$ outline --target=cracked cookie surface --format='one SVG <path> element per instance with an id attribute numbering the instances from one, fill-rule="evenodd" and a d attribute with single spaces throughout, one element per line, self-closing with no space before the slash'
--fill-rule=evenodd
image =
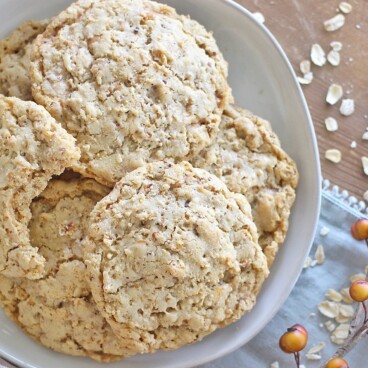
<path id="1" fill-rule="evenodd" d="M 0 272 L 9 277 L 25 277 L 33 279 L 41 277 L 44 271 L 45 260 L 37 251 L 37 247 L 32 246 L 29 237 L 28 223 L 31 218 L 30 206 L 32 199 L 39 195 L 45 188 L 52 175 L 57 175 L 63 172 L 65 168 L 76 162 L 80 158 L 79 150 L 75 144 L 75 139 L 58 124 L 43 107 L 31 102 L 27 102 L 14 98 L 7 98 L 0 95 L 0 209 Z"/>
<path id="2" fill-rule="evenodd" d="M 19 26 L 19 27 L 6 38 L 0 41 L 0 94 L 7 96 L 17 97 L 23 100 L 29 101 L 33 100 L 31 89 L 31 84 L 29 70 L 31 59 L 31 54 L 33 42 L 37 36 L 44 31 L 49 21 L 28 21 Z"/>
<path id="3" fill-rule="evenodd" d="M 173 164 L 166 162 L 156 162 L 140 168 L 128 174 L 118 183 L 110 194 L 98 203 L 91 215 L 91 222 L 85 244 L 87 268 L 93 295 L 99 308 L 117 335 L 134 345 L 142 352 L 152 352 L 158 349 L 174 349 L 201 339 L 216 329 L 232 323 L 253 307 L 262 284 L 268 273 L 266 259 L 257 242 L 257 234 L 248 203 L 244 196 L 230 192 L 221 180 L 201 169 L 195 169 L 188 163 Z"/>
<path id="4" fill-rule="evenodd" d="M 35 340 L 56 351 L 79 356 L 88 356 L 99 361 L 113 361 L 130 354 L 128 347 L 114 335 L 109 325 L 100 314 L 92 297 L 86 278 L 86 270 L 81 243 L 87 227 L 89 215 L 96 203 L 107 194 L 110 190 L 91 179 L 75 179 L 67 181 L 55 180 L 50 181 L 46 189 L 31 205 L 32 217 L 29 226 L 31 242 L 39 247 L 40 254 L 47 260 L 45 274 L 41 280 L 12 279 L 0 276 L 0 301 L 8 315 Z"/>
<path id="5" fill-rule="evenodd" d="M 222 111 L 231 98 L 231 92 L 226 80 L 227 66 L 211 34 L 196 22 L 187 17 L 177 15 L 174 9 L 162 4 L 144 0 L 80 0 L 53 19 L 42 36 L 37 39 L 32 57 L 31 75 L 35 100 L 42 105 L 76 138 L 82 153 L 81 161 L 73 169 L 106 185 L 114 184 L 126 173 L 149 162 L 166 159 L 177 161 L 190 158 L 212 142 L 217 133 Z"/>
<path id="6" fill-rule="evenodd" d="M 298 173 L 295 163 L 282 149 L 279 141 L 268 122 L 243 109 L 230 106 L 225 110 L 220 127 L 220 132 L 214 144 L 202 151 L 192 162 L 193 166 L 202 168 L 221 178 L 231 191 L 244 194 L 250 203 L 259 235 L 259 242 L 267 257 L 269 265 L 271 265 L 280 246 L 284 241 L 288 227 L 288 222 L 290 211 L 295 199 L 295 190 L 298 180 Z"/>

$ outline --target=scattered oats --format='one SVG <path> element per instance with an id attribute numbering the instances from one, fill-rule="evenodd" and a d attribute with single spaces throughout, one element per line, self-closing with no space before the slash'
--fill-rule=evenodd
<path id="1" fill-rule="evenodd" d="M 340 113 L 345 116 L 349 116 L 353 114 L 355 110 L 355 106 L 354 101 L 353 99 L 343 99 L 340 108 Z"/>
<path id="2" fill-rule="evenodd" d="M 357 147 L 357 142 L 356 141 L 352 141 L 350 146 L 353 150 L 354 149 Z"/>
<path id="3" fill-rule="evenodd" d="M 316 360 L 321 360 L 322 356 L 321 358 L 321 355 L 317 354 L 310 354 L 308 353 L 304 356 L 306 356 L 307 360 L 318 361 Z"/>
<path id="4" fill-rule="evenodd" d="M 348 61 L 351 63 L 354 59 L 351 57 L 349 57 Z"/>
<path id="5" fill-rule="evenodd" d="M 324 248 L 322 244 L 319 244 L 315 253 L 315 259 L 319 265 L 323 264 L 325 260 L 325 255 Z"/>
<path id="6" fill-rule="evenodd" d="M 329 86 L 329 87 L 326 98 L 326 102 L 333 106 L 335 104 L 342 98 L 343 94 L 343 89 L 341 85 L 335 84 L 333 84 Z"/>
<path id="7" fill-rule="evenodd" d="M 325 52 L 322 47 L 318 44 L 313 44 L 311 50 L 311 59 L 314 64 L 321 67 L 321 66 L 325 65 L 326 61 L 326 56 Z"/>
<path id="8" fill-rule="evenodd" d="M 312 260 L 311 265 L 312 268 L 316 266 L 318 264 L 317 260 Z"/>
<path id="9" fill-rule="evenodd" d="M 362 273 L 357 273 L 359 274 L 355 274 L 350 277 L 350 281 L 353 282 L 359 280 L 365 280 L 366 278 L 366 274 Z"/>
<path id="10" fill-rule="evenodd" d="M 347 14 L 351 12 L 352 10 L 352 5 L 346 2 L 342 2 L 339 4 L 339 8 L 341 12 Z"/>
<path id="11" fill-rule="evenodd" d="M 350 325 L 346 323 L 342 323 L 344 324 L 340 324 L 333 332 L 331 337 L 334 336 L 335 338 L 345 340 L 348 336 Z"/>
<path id="12" fill-rule="evenodd" d="M 349 317 L 345 317 L 340 315 L 336 317 L 335 320 L 337 323 L 341 324 L 349 322 L 350 318 Z"/>
<path id="13" fill-rule="evenodd" d="M 339 65 L 341 60 L 340 53 L 334 50 L 332 50 L 328 53 L 327 58 L 327 59 L 331 65 L 336 66 L 338 66 Z"/>
<path id="14" fill-rule="evenodd" d="M 339 14 L 334 17 L 325 21 L 324 24 L 324 26 L 325 30 L 330 32 L 335 31 L 339 29 L 344 26 L 345 22 L 345 17 L 343 14 Z"/>
<path id="15" fill-rule="evenodd" d="M 274 362 L 270 364 L 270 368 L 280 368 L 279 362 L 277 361 Z"/>
<path id="16" fill-rule="evenodd" d="M 354 313 L 354 308 L 350 305 L 345 305 L 341 304 L 340 307 L 340 314 L 341 316 L 350 318 L 353 317 Z"/>
<path id="17" fill-rule="evenodd" d="M 320 236 L 324 237 L 328 235 L 330 231 L 330 229 L 328 227 L 324 226 L 323 226 L 320 231 Z"/>
<path id="18" fill-rule="evenodd" d="M 259 12 L 255 12 L 252 14 L 255 19 L 260 23 L 263 24 L 265 22 L 265 18 L 263 14 Z"/>
<path id="19" fill-rule="evenodd" d="M 368 115 L 366 113 L 364 116 L 365 119 L 368 119 Z"/>
<path id="20" fill-rule="evenodd" d="M 368 157 L 362 156 L 361 159 L 363 167 L 363 168 L 365 175 L 368 175 Z"/>
<path id="21" fill-rule="evenodd" d="M 363 134 L 362 139 L 364 140 L 368 140 L 368 131 L 367 131 Z"/>
<path id="22" fill-rule="evenodd" d="M 335 330 L 336 326 L 332 321 L 326 321 L 325 324 L 326 329 L 331 333 L 332 332 Z"/>
<path id="23" fill-rule="evenodd" d="M 349 292 L 349 288 L 343 288 L 340 292 L 342 296 L 342 299 L 344 303 L 350 304 L 354 303 L 354 301 L 351 297 Z"/>
<path id="24" fill-rule="evenodd" d="M 308 256 L 305 261 L 303 267 L 305 269 L 309 267 L 311 265 L 312 261 L 311 257 Z"/>
<path id="25" fill-rule="evenodd" d="M 339 292 L 334 289 L 328 289 L 328 291 L 325 295 L 325 297 L 331 301 L 336 302 L 341 302 L 342 300 L 342 296 Z"/>
<path id="26" fill-rule="evenodd" d="M 333 50 L 338 52 L 342 50 L 343 44 L 341 42 L 337 41 L 334 41 L 330 43 L 330 45 Z"/>
<path id="27" fill-rule="evenodd" d="M 320 323 L 319 326 L 321 328 L 325 327 L 324 326 L 323 323 Z"/>
<path id="28" fill-rule="evenodd" d="M 331 341 L 335 344 L 340 345 L 344 344 L 344 341 L 346 340 L 337 338 L 336 337 L 331 335 L 330 337 Z"/>
<path id="29" fill-rule="evenodd" d="M 310 315 L 310 317 L 315 317 L 316 315 L 316 313 L 312 312 L 308 315 Z"/>
<path id="30" fill-rule="evenodd" d="M 333 117 L 329 117 L 325 119 L 325 125 L 327 130 L 331 132 L 337 131 L 338 129 L 338 124 L 336 120 Z"/>
<path id="31" fill-rule="evenodd" d="M 356 26 L 355 26 L 357 29 L 361 29 L 361 25 L 360 24 L 356 24 Z"/>
<path id="32" fill-rule="evenodd" d="M 303 74 L 306 74 L 310 72 L 311 70 L 311 64 L 309 60 L 304 60 L 300 62 L 300 69 Z"/>
<path id="33" fill-rule="evenodd" d="M 336 318 L 339 314 L 339 307 L 338 303 L 334 302 L 326 301 L 322 301 L 318 306 L 318 308 L 321 314 L 329 318 Z"/>
<path id="34" fill-rule="evenodd" d="M 302 77 L 298 77 L 298 80 L 300 84 L 304 84 L 306 85 L 311 84 L 311 83 L 313 80 L 313 74 L 314 73 L 310 72 L 303 75 L 305 76 Z"/>
<path id="35" fill-rule="evenodd" d="M 326 344 L 323 342 L 319 342 L 318 344 L 313 346 L 307 353 L 308 354 L 316 354 L 320 352 L 325 348 Z"/>
<path id="36" fill-rule="evenodd" d="M 341 151 L 337 149 L 330 149 L 325 152 L 325 158 L 330 161 L 334 163 L 338 163 L 341 161 L 342 155 Z M 367 166 L 368 164 L 368 157 L 367 159 Z M 368 165 L 367 167 L 367 173 L 368 171 Z M 367 174 L 368 176 L 368 173 Z"/>

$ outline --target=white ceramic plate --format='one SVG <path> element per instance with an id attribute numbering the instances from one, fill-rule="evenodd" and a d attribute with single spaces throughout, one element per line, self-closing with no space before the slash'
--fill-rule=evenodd
<path id="1" fill-rule="evenodd" d="M 211 335 L 200 342 L 172 352 L 164 352 L 127 359 L 117 363 L 110 364 L 109 367 L 138 368 L 147 368 L 164 367 L 177 368 L 192 367 L 220 357 L 242 346 L 258 333 L 276 313 L 290 293 L 300 273 L 305 258 L 310 248 L 314 235 L 320 207 L 320 173 L 318 153 L 313 127 L 305 101 L 289 62 L 279 45 L 267 29 L 255 21 L 249 12 L 230 0 L 161 0 L 177 8 L 179 13 L 188 14 L 206 26 L 207 30 L 212 30 L 225 57 L 229 63 L 230 74 L 229 79 L 237 103 L 270 120 L 285 149 L 297 162 L 300 174 L 300 181 L 287 239 L 272 268 L 271 274 L 264 287 L 254 310 L 236 323 Z M 0 355 L 21 367 L 54 368 L 62 368 L 107 367 L 87 359 L 70 357 L 50 351 L 40 346 L 27 337 L 0 311 Z M 23 21 L 29 19 L 42 19 L 55 15 L 73 1 L 67 0 L 0 0 L 0 36 L 3 37 Z"/>

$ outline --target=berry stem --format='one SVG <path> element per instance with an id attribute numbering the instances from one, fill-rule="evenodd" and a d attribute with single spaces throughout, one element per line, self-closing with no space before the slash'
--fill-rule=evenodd
<path id="1" fill-rule="evenodd" d="M 364 318 L 363 325 L 367 323 L 368 321 L 367 310 L 367 306 L 366 308 L 365 302 L 362 302 L 362 304 L 364 312 Z"/>
<path id="2" fill-rule="evenodd" d="M 301 353 L 298 352 L 294 353 L 295 360 L 296 362 L 297 368 L 300 368 L 300 354 Z"/>

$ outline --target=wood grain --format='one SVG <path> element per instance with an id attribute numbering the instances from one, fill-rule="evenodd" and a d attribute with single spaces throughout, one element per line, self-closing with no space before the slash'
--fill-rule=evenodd
<path id="1" fill-rule="evenodd" d="M 368 2 L 364 0 L 352 0 L 348 1 L 353 5 L 353 11 L 346 15 L 346 23 L 341 29 L 334 32 L 324 31 L 323 22 L 336 15 L 339 1 L 331 0 L 322 1 L 310 0 L 238 0 L 238 2 L 252 12 L 261 12 L 266 19 L 265 24 L 277 38 L 288 56 L 296 72 L 300 75 L 299 64 L 303 59 L 310 59 L 310 51 L 312 44 L 319 43 L 327 53 L 331 48 L 329 44 L 333 41 L 339 41 L 343 43 L 340 66 L 335 67 L 326 64 L 322 67 L 312 66 L 314 77 L 313 83 L 303 88 L 313 119 L 318 141 L 323 176 L 361 200 L 368 189 L 368 177 L 364 174 L 361 161 L 361 156 L 368 156 L 368 141 L 363 141 L 362 136 L 368 125 Z M 347 118 L 339 113 L 340 103 L 330 107 L 325 101 L 327 90 L 331 83 L 337 83 L 342 85 L 344 89 L 344 98 L 353 98 L 355 102 L 355 113 Z M 342 161 L 338 164 L 331 163 L 324 158 L 326 149 L 337 148 L 342 152 Z M 329 116 L 335 117 L 339 124 L 339 129 L 335 132 L 328 132 L 325 128 L 324 119 Z M 351 150 L 350 146 L 352 141 L 357 141 L 357 148 Z"/>

